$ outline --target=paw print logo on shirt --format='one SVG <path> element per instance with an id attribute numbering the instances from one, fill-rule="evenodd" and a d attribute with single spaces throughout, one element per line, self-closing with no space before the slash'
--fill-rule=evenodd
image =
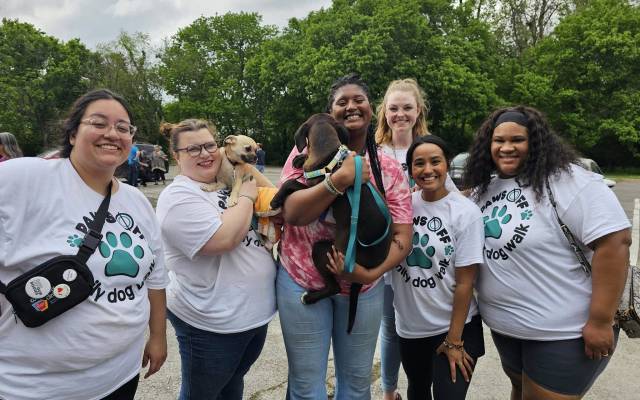
<path id="1" fill-rule="evenodd" d="M 137 277 L 140 267 L 136 260 L 142 259 L 144 255 L 144 250 L 139 244 L 132 248 L 133 242 L 129 234 L 125 232 L 121 233 L 119 238 L 112 232 L 107 232 L 105 236 L 105 240 L 101 241 L 99 248 L 100 254 L 105 258 L 110 258 L 105 267 L 105 276 L 115 276 L 122 275 L 132 277 Z"/>
<path id="2" fill-rule="evenodd" d="M 447 245 L 445 248 L 445 255 L 449 256 L 449 255 L 453 254 L 454 250 L 454 247 L 451 245 Z"/>
<path id="3" fill-rule="evenodd" d="M 505 204 L 500 210 L 497 206 L 493 207 L 491 217 L 487 216 L 484 216 L 483 219 L 485 226 L 485 237 L 500 238 L 502 234 L 502 225 L 507 224 L 512 218 L 511 214 L 507 214 L 507 207 Z"/>
<path id="4" fill-rule="evenodd" d="M 412 241 L 413 247 L 411 253 L 407 256 L 406 261 L 408 266 L 412 267 L 416 266 L 425 269 L 430 269 L 432 266 L 432 262 L 430 258 L 435 254 L 435 248 L 432 246 L 428 246 L 429 240 L 428 233 L 421 236 L 416 232 L 414 232 Z"/>
<path id="5" fill-rule="evenodd" d="M 533 212 L 530 210 L 528 209 L 524 211 L 520 214 L 522 220 L 528 220 L 533 216 Z"/>
<path id="6" fill-rule="evenodd" d="M 80 237 L 76 234 L 75 234 L 67 237 L 67 243 L 72 247 L 78 247 L 78 248 L 82 245 L 83 241 L 83 238 Z"/>

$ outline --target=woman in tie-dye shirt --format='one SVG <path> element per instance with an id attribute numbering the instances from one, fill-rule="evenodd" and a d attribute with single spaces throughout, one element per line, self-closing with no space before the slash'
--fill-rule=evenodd
<path id="1" fill-rule="evenodd" d="M 350 135 L 349 149 L 364 155 L 368 162 L 363 168 L 363 181 L 368 180 L 370 169 L 373 183 L 384 193 L 393 220 L 392 229 L 393 240 L 387 259 L 371 271 L 357 265 L 352 273 L 338 277 L 343 292 L 310 305 L 301 304 L 300 297 L 307 289 L 321 289 L 325 284 L 314 266 L 310 253 L 314 242 L 334 237 L 335 226 L 332 217 L 325 212 L 336 197 L 322 185 L 318 185 L 296 192 L 287 198 L 284 208 L 285 227 L 280 249 L 280 264 L 277 281 L 277 298 L 281 324 L 289 363 L 288 398 L 292 400 L 327 398 L 325 381 L 329 346 L 333 343 L 336 377 L 335 399 L 370 399 L 371 368 L 382 312 L 384 285 L 380 278 L 384 272 L 398 265 L 410 251 L 412 212 L 408 182 L 399 164 L 376 147 L 371 127 L 372 109 L 366 84 L 356 75 L 349 75 L 337 80 L 331 88 L 327 111 L 339 122 L 344 124 Z M 353 334 L 347 335 L 348 289 L 350 282 L 364 283 L 359 300 Z M 353 156 L 349 156 L 338 171 L 329 178 L 340 193 L 353 184 L 354 176 Z M 299 153 L 294 149 L 288 159 L 282 172 L 281 181 L 301 177 L 302 171 L 291 166 L 293 157 Z"/>

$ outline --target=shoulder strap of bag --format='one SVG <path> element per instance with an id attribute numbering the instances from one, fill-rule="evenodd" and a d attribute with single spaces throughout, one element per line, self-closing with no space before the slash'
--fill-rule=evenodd
<path id="1" fill-rule="evenodd" d="M 85 236 L 77 254 L 76 257 L 82 264 L 85 264 L 89 258 L 95 251 L 101 241 L 103 236 L 101 233 L 105 221 L 107 216 L 110 200 L 112 188 L 112 182 L 110 182 L 107 188 L 107 194 L 101 203 L 98 209 L 94 219 L 91 223 L 88 224 L 89 231 Z M 5 294 L 7 287 L 1 280 L 0 283 L 0 294 Z"/>
<path id="2" fill-rule="evenodd" d="M 567 239 L 579 263 L 581 264 L 582 268 L 587 276 L 591 276 L 591 265 L 584 253 L 578 244 L 574 236 L 567 225 L 562 221 L 558 214 L 557 209 L 556 203 L 552 192 L 550 186 L 549 181 L 547 178 L 545 182 L 548 194 L 549 200 L 551 203 L 558 222 L 560 226 L 563 233 Z"/>
<path id="3" fill-rule="evenodd" d="M 107 194 L 101 203 L 96 213 L 94 220 L 88 225 L 89 231 L 85 236 L 76 256 L 79 261 L 83 264 L 85 264 L 101 242 L 103 236 L 101 233 L 107 216 L 110 200 L 112 188 L 112 180 L 107 187 Z"/>

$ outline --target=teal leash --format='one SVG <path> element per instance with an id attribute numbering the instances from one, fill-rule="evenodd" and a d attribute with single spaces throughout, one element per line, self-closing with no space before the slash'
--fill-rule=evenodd
<path id="1" fill-rule="evenodd" d="M 364 243 L 357 238 L 357 228 L 360 205 L 360 201 L 362 181 L 361 177 L 362 165 L 362 156 L 354 156 L 355 168 L 355 172 L 354 185 L 347 189 L 346 193 L 351 206 L 351 219 L 349 237 L 345 258 L 345 272 L 352 273 L 355 266 L 356 246 L 356 242 L 364 247 L 370 247 L 379 244 L 388 235 L 391 225 L 391 217 L 388 208 L 378 190 L 373 186 L 371 182 L 367 182 L 377 205 L 384 217 L 386 222 L 386 228 L 384 233 L 377 239 L 371 243 Z"/>
<path id="2" fill-rule="evenodd" d="M 354 156 L 355 170 L 354 185 L 348 188 L 346 192 L 351 208 L 350 230 L 348 244 L 345 257 L 345 271 L 348 273 L 352 273 L 355 266 L 355 259 L 357 231 L 358 218 L 360 202 L 360 197 L 362 182 L 362 157 L 358 155 Z"/>

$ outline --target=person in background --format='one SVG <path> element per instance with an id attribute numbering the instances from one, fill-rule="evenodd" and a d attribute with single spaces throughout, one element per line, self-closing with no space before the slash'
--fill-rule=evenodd
<path id="1" fill-rule="evenodd" d="M 337 278 L 342 288 L 341 293 L 309 305 L 302 304 L 299 297 L 308 289 L 320 289 L 325 285 L 314 265 L 311 254 L 313 243 L 319 240 L 332 239 L 335 234 L 335 224 L 325 212 L 337 196 L 321 184 L 297 191 L 288 197 L 283 208 L 285 224 L 280 246 L 280 263 L 277 280 L 277 296 L 280 319 L 288 360 L 288 399 L 327 399 L 326 376 L 329 348 L 332 343 L 336 373 L 335 399 L 340 400 L 368 400 L 371 396 L 370 390 L 373 359 L 382 313 L 384 287 L 379 278 L 387 271 L 399 264 L 410 250 L 412 216 L 409 187 L 400 165 L 377 148 L 371 127 L 372 109 L 368 87 L 357 75 L 351 74 L 335 81 L 330 90 L 327 111 L 340 123 L 344 124 L 349 133 L 349 147 L 353 152 L 366 155 L 362 170 L 363 183 L 368 181 L 371 172 L 375 186 L 384 193 L 393 222 L 390 229 L 393 239 L 388 256 L 383 263 L 369 271 L 356 264 L 353 274 L 345 274 Z M 341 167 L 327 178 L 340 193 L 353 184 L 355 173 L 353 154 L 346 158 Z M 364 284 L 359 297 L 355 324 L 351 335 L 347 334 L 347 322 L 350 281 Z M 294 147 L 282 171 L 281 182 L 301 177 L 302 171 L 293 167 L 292 160 L 298 153 Z"/>
<path id="2" fill-rule="evenodd" d="M 478 265 L 483 262 L 484 231 L 482 216 L 477 206 L 458 191 L 450 192 L 445 186 L 450 158 L 450 153 L 444 140 L 434 135 L 418 136 L 407 151 L 406 162 L 419 191 L 412 194 L 413 216 L 413 249 L 402 263 L 391 272 L 396 318 L 396 328 L 399 335 L 402 364 L 408 378 L 407 400 L 464 400 L 477 359 L 484 354 L 482 323 L 473 291 Z"/>
<path id="3" fill-rule="evenodd" d="M 165 163 L 167 159 L 167 157 L 159 145 L 155 145 L 154 150 L 151 157 L 151 167 L 153 176 L 154 184 L 158 186 L 158 181 L 161 180 L 163 185 L 165 185 L 165 174 L 167 171 Z"/>
<path id="4" fill-rule="evenodd" d="M 263 149 L 261 143 L 257 143 L 256 158 L 257 156 L 256 164 L 256 168 L 257 168 L 259 172 L 264 173 L 266 157 L 266 153 Z"/>
<path id="5" fill-rule="evenodd" d="M 483 213 L 485 238 L 485 260 L 480 272 L 476 289 L 483 320 L 489 326 L 505 372 L 512 384 L 511 399 L 581 399 L 605 368 L 614 352 L 619 332 L 614 325 L 614 317 L 623 289 L 628 268 L 630 237 L 630 224 L 616 196 L 604 183 L 602 177 L 585 170 L 576 163 L 576 155 L 549 126 L 542 113 L 532 107 L 518 106 L 498 109 L 487 118 L 476 133 L 465 169 L 466 185 L 473 190 L 471 196 Z M 569 228 L 592 267 L 592 273 L 588 276 L 561 229 L 558 217 Z"/>
<path id="6" fill-rule="evenodd" d="M 131 147 L 130 152 L 127 159 L 128 169 L 128 176 L 127 183 L 137 188 L 138 184 L 139 167 L 140 157 L 140 151 L 137 145 L 133 144 Z"/>
<path id="7" fill-rule="evenodd" d="M 161 193 L 157 205 L 157 215 L 160 222 L 171 280 L 167 290 L 168 317 L 176 332 L 181 360 L 181 385 L 179 399 L 241 400 L 243 396 L 244 377 L 260 354 L 266 339 L 268 324 L 276 313 L 275 287 L 276 268 L 273 259 L 251 225 L 257 191 L 256 180 L 245 180 L 240 188 L 238 202 L 234 207 L 226 208 L 230 191 L 226 189 L 210 192 L 202 190 L 201 184 L 215 182 L 222 161 L 221 152 L 217 145 L 217 133 L 213 125 L 201 120 L 189 119 L 176 124 L 164 124 L 161 131 L 170 137 L 170 148 L 181 172 Z"/>
<path id="8" fill-rule="evenodd" d="M 20 148 L 14 135 L 8 132 L 0 132 L 0 162 L 6 161 L 10 159 L 22 157 L 23 154 Z"/>
<path id="9" fill-rule="evenodd" d="M 88 230 L 87 223 L 93 219 L 110 186 L 111 196 L 100 245 L 86 262 L 95 280 L 95 291 L 86 300 L 37 328 L 28 328 L 12 314 L 11 304 L 0 294 L 0 398 L 27 400 L 51 399 L 82 400 L 91 399 L 134 400 L 141 368 L 149 365 L 145 378 L 159 370 L 167 356 L 165 301 L 165 287 L 168 281 L 164 260 L 159 226 L 151 205 L 141 192 L 119 182 L 114 176 L 116 168 L 127 159 L 136 130 L 130 109 L 123 98 L 107 90 L 91 91 L 76 100 L 62 126 L 63 134 L 61 159 L 51 160 L 27 157 L 0 164 L 0 182 L 11 190 L 0 190 L 0 281 L 6 283 L 55 256 L 76 254 Z M 65 285 L 61 284 L 50 290 L 42 304 L 64 295 Z M 77 275 L 72 271 L 65 279 L 73 282 Z M 145 332 L 148 325 L 148 338 L 145 346 Z"/>
<path id="10" fill-rule="evenodd" d="M 425 93 L 414 79 L 402 79 L 393 81 L 388 85 L 384 98 L 377 111 L 377 126 L 375 134 L 376 143 L 380 146 L 384 153 L 394 158 L 402 167 L 412 188 L 417 189 L 410 175 L 410 169 L 406 162 L 407 151 L 412 142 L 418 138 L 429 134 L 427 118 L 428 112 L 428 106 Z M 394 294 L 391 285 L 389 272 L 385 276 L 385 293 L 382 323 L 380 333 L 381 355 L 381 382 L 383 393 L 383 400 L 395 400 L 400 398 L 397 388 L 398 376 L 400 364 L 399 338 L 396 331 L 393 303 Z M 450 177 L 446 175 L 446 188 L 450 191 L 458 191 Z"/>

